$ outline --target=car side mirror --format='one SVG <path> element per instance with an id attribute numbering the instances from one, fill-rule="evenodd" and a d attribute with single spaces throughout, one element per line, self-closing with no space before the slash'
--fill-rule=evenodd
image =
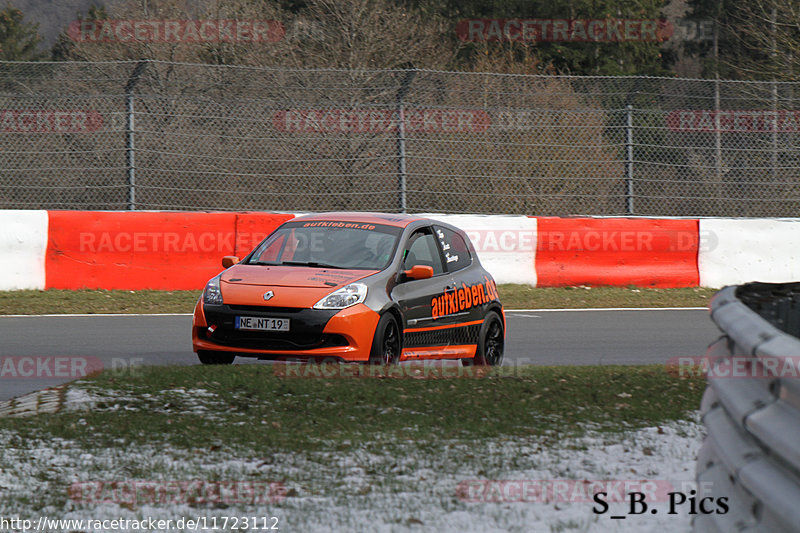
<path id="1" fill-rule="evenodd" d="M 238 257 L 234 256 L 224 256 L 222 259 L 222 264 L 223 268 L 228 268 L 238 263 L 239 263 L 240 259 Z"/>
<path id="2" fill-rule="evenodd" d="M 412 268 L 403 272 L 407 279 L 413 280 L 417 280 L 426 279 L 433 277 L 433 269 L 431 266 L 419 265 L 414 265 Z"/>

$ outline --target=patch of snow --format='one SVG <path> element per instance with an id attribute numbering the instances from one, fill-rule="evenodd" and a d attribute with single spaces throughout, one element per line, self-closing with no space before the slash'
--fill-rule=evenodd
<path id="1" fill-rule="evenodd" d="M 0 493 L 0 516 L 82 519 L 150 518 L 174 520 L 183 517 L 277 516 L 282 531 L 493 531 L 660 532 L 681 533 L 690 531 L 690 517 L 684 508 L 677 515 L 669 515 L 666 501 L 650 502 L 657 514 L 648 513 L 615 521 L 609 516 L 627 513 L 628 503 L 610 502 L 609 512 L 600 516 L 593 513 L 594 502 L 588 501 L 464 501 L 457 488 L 466 481 L 525 480 L 540 482 L 550 480 L 648 480 L 665 483 L 684 493 L 694 488 L 695 459 L 703 436 L 703 428 L 695 416 L 693 420 L 620 433 L 604 433 L 592 430 L 582 437 L 541 442 L 535 438 L 505 438 L 469 443 L 444 441 L 435 443 L 398 442 L 378 434 L 371 444 L 340 451 L 271 454 L 267 457 L 253 457 L 251 452 L 231 450 L 177 450 L 154 446 L 132 446 L 85 449 L 75 442 L 58 439 L 26 439 L 12 431 L 0 431 Z M 67 498 L 70 485 L 81 482 L 130 480 L 163 481 L 199 480 L 226 481 L 280 481 L 290 493 L 282 502 L 268 505 L 199 506 L 190 502 L 131 506 L 117 503 L 87 503 Z M 72 407 L 98 401 L 91 394 L 75 393 L 70 400 Z M 203 390 L 174 390 L 174 397 L 201 398 Z M 203 401 L 216 401 L 209 392 Z"/>

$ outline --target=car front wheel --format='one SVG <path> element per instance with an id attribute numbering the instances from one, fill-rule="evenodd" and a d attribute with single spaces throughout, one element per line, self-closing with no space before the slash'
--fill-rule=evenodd
<path id="1" fill-rule="evenodd" d="M 228 365 L 232 364 L 235 358 L 235 355 L 223 352 L 218 352 L 202 350 L 197 352 L 197 355 L 200 361 L 204 365 Z"/>
<path id="2" fill-rule="evenodd" d="M 377 325 L 370 353 L 369 364 L 395 365 L 399 360 L 401 351 L 401 343 L 400 332 L 396 318 L 390 313 L 385 313 L 380 319 Z"/>

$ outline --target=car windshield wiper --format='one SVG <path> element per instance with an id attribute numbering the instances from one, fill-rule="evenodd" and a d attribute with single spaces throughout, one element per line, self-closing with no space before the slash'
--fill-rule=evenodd
<path id="1" fill-rule="evenodd" d="M 283 261 L 282 263 L 278 263 L 278 265 L 299 266 L 307 266 L 312 267 L 323 268 L 344 269 L 345 267 L 329 264 L 321 262 L 311 261 L 306 262 L 304 261 Z"/>

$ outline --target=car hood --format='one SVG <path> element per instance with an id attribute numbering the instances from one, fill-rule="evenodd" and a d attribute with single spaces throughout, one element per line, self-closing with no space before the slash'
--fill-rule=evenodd
<path id="1" fill-rule="evenodd" d="M 221 286 L 224 302 L 230 305 L 242 305 L 276 307 L 309 307 L 337 288 L 376 273 L 377 271 L 316 268 L 311 267 L 251 265 L 237 264 L 220 274 Z M 267 291 L 272 293 L 267 299 Z"/>
<path id="2" fill-rule="evenodd" d="M 219 278 L 226 283 L 259 286 L 311 288 L 324 288 L 330 290 L 376 273 L 374 270 L 351 270 L 293 266 L 274 266 L 237 264 L 223 272 Z"/>

